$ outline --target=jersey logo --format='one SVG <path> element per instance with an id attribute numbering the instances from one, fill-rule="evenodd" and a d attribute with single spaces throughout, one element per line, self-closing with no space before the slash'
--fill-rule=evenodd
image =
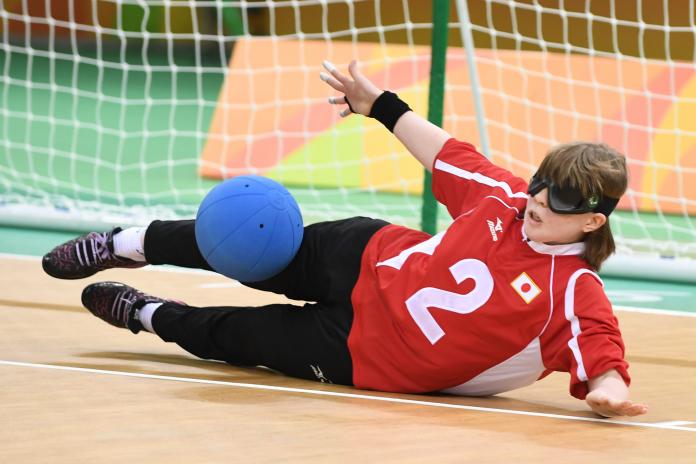
<path id="1" fill-rule="evenodd" d="M 314 374 L 321 383 L 327 383 L 332 384 L 332 381 L 327 378 L 326 378 L 324 374 L 319 366 L 310 365 L 311 368 Z"/>
<path id="2" fill-rule="evenodd" d="M 524 301 L 528 304 L 538 296 L 541 292 L 541 290 L 529 276 L 523 271 L 520 275 L 511 282 L 511 285 Z"/>
<path id="3" fill-rule="evenodd" d="M 502 220 L 498 217 L 496 217 L 496 221 L 495 223 L 491 220 L 487 220 L 487 222 L 493 241 L 498 241 L 498 237 L 497 232 L 503 232 L 503 225 Z"/>

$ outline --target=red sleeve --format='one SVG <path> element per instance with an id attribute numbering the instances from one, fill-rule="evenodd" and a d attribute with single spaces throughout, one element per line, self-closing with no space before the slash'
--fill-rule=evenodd
<path id="1" fill-rule="evenodd" d="M 433 192 L 437 200 L 446 206 L 451 216 L 455 218 L 475 207 L 483 198 L 493 195 L 522 211 L 526 205 L 526 198 L 527 182 L 508 171 L 495 165 L 477 151 L 473 145 L 453 139 L 447 141 L 436 157 L 433 167 Z"/>
<path id="2" fill-rule="evenodd" d="M 566 318 L 569 319 L 569 309 L 574 312 L 575 322 L 571 316 L 570 321 L 573 337 L 568 343 L 571 379 L 570 384 L 570 395 L 583 400 L 588 392 L 587 380 L 600 375 L 611 369 L 616 369 L 628 386 L 630 382 L 630 377 L 627 370 L 629 364 L 624 360 L 625 348 L 619 328 L 618 321 L 613 313 L 611 305 L 598 279 L 591 274 L 582 274 L 575 283 L 573 308 L 568 308 L 568 299 L 566 299 Z"/>

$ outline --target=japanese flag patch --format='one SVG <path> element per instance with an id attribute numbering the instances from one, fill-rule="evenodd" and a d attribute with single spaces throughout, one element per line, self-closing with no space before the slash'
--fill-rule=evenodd
<path id="1" fill-rule="evenodd" d="M 528 304 L 541 293 L 540 289 L 530 277 L 524 272 L 516 278 L 511 282 L 511 285 L 524 301 Z"/>

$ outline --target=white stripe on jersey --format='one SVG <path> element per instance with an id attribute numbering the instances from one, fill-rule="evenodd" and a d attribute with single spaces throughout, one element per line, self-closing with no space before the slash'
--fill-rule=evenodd
<path id="1" fill-rule="evenodd" d="M 520 212 L 518 208 L 509 205 L 502 200 L 496 196 L 492 195 L 490 195 L 483 198 L 490 198 L 494 199 L 498 201 L 509 209 L 513 209 L 519 214 Z"/>
<path id="2" fill-rule="evenodd" d="M 411 255 L 415 253 L 422 253 L 432 255 L 444 236 L 445 234 L 445 230 L 435 235 L 429 239 L 416 245 L 404 250 L 395 257 L 377 263 L 376 266 L 388 266 L 398 270 L 400 270 L 404 263 L 408 258 Z"/>
<path id="3" fill-rule="evenodd" d="M 550 296 L 549 314 L 546 323 L 542 329 L 539 337 L 541 337 L 550 323 L 553 317 L 554 303 L 554 290 L 553 283 L 555 276 L 554 277 L 555 265 L 555 256 L 551 254 L 551 267 L 549 279 L 549 298 Z"/>
<path id="4" fill-rule="evenodd" d="M 499 187 L 511 198 L 527 198 L 527 192 L 514 192 L 513 194 L 511 187 L 506 182 L 498 181 L 492 178 L 483 175 L 479 173 L 471 172 L 442 161 L 438 159 L 435 163 L 434 168 L 444 171 L 465 179 L 470 180 L 492 187 Z"/>
<path id="5" fill-rule="evenodd" d="M 472 396 L 488 396 L 523 387 L 534 383 L 543 372 L 545 368 L 542 361 L 540 338 L 536 337 L 526 347 L 513 356 L 481 373 L 463 384 L 443 390 L 445 393 Z"/>
<path id="6" fill-rule="evenodd" d="M 568 282 L 565 293 L 565 317 L 570 323 L 573 337 L 568 341 L 568 345 L 574 355 L 577 365 L 577 376 L 579 380 L 584 381 L 588 380 L 578 342 L 578 337 L 581 332 L 579 321 L 574 312 L 574 292 L 577 279 L 582 275 L 587 273 L 593 275 L 601 282 L 601 280 L 597 274 L 587 269 L 577 269 L 571 276 Z"/>

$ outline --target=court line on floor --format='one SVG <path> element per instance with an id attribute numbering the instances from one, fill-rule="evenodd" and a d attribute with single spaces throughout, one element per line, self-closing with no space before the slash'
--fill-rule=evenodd
<path id="1" fill-rule="evenodd" d="M 45 369 L 118 376 L 201 384 L 232 387 L 250 389 L 333 397 L 393 403 L 482 412 L 546 418 L 574 421 L 616 425 L 633 427 L 692 432 L 696 432 L 696 428 L 682 426 L 672 421 L 654 423 L 625 421 L 547 413 L 475 406 L 463 405 L 430 401 L 358 394 L 267 385 L 220 381 L 182 377 L 138 373 L 98 369 L 23 362 L 16 361 L 0 360 L 0 365 L 19 367 Z"/>
<path id="2" fill-rule="evenodd" d="M 665 425 L 674 425 L 681 426 L 692 425 L 690 424 L 696 425 L 696 422 L 690 421 L 677 420 L 673 421 L 667 421 L 654 423 L 654 424 Z"/>
<path id="3" fill-rule="evenodd" d="M 696 317 L 696 312 L 691 312 L 672 310 L 651 308 L 616 305 L 612 305 L 614 310 L 616 311 L 657 315 L 665 316 L 688 317 Z"/>

